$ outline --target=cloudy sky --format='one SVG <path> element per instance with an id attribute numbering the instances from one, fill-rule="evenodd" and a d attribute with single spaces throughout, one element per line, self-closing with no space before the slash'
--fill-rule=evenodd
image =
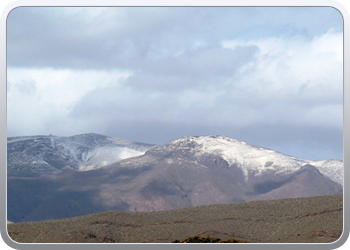
<path id="1" fill-rule="evenodd" d="M 319 160 L 332 158 L 343 159 L 343 18 L 337 10 L 329 7 L 262 7 L 258 8 L 248 7 L 188 7 L 95 8 L 61 7 L 19 7 L 10 13 L 7 20 L 7 136 L 47 134 L 67 136 L 91 132 L 135 141 L 161 144 L 187 135 L 226 135 L 253 144 L 270 148 L 306 159 Z"/>

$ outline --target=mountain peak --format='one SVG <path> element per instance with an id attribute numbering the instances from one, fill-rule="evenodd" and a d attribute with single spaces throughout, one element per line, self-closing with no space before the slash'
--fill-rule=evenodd
<path id="1" fill-rule="evenodd" d="M 165 157 L 171 157 L 175 156 L 180 157 L 186 156 L 199 160 L 209 156 L 219 156 L 228 163 L 229 167 L 235 166 L 241 169 L 244 175 L 245 180 L 248 181 L 250 175 L 260 175 L 266 172 L 273 172 L 277 175 L 284 175 L 292 173 L 298 170 L 306 164 L 310 164 L 318 168 L 321 173 L 338 183 L 342 183 L 342 162 L 332 160 L 320 161 L 314 161 L 302 159 L 278 152 L 274 150 L 256 146 L 232 138 L 227 136 L 217 135 L 206 135 L 204 136 L 187 136 L 170 142 L 164 145 L 155 147 L 147 152 L 149 154 L 154 154 Z"/>
<path id="2" fill-rule="evenodd" d="M 255 146 L 242 141 L 237 140 L 233 138 L 227 136 L 217 135 L 206 135 L 204 136 L 187 136 L 170 142 L 160 147 L 166 147 L 170 150 L 187 149 L 197 154 L 215 154 L 219 153 L 224 154 L 231 155 L 236 152 L 241 154 L 247 156 L 247 154 L 257 156 L 263 154 L 276 154 L 294 158 L 294 157 L 283 154 L 270 149 Z"/>

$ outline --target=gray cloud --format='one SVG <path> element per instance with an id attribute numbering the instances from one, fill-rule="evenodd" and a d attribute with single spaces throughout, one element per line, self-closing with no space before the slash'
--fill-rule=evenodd
<path id="1" fill-rule="evenodd" d="M 20 7 L 11 12 L 7 22 L 8 82 L 8 135 L 48 134 L 67 135 L 91 132 L 151 143 L 163 143 L 186 135 L 221 134 L 309 159 L 341 158 L 342 152 L 343 73 L 342 48 L 342 18 L 337 10 L 330 8 L 105 8 L 72 8 Z"/>
<path id="2" fill-rule="evenodd" d="M 238 48 L 234 50 L 224 48 L 217 46 L 206 46 L 198 49 L 186 52 L 178 56 L 170 56 L 163 58 L 150 60 L 142 66 L 142 69 L 128 79 L 125 84 L 139 88 L 164 90 L 173 91 L 177 89 L 192 88 L 219 82 L 226 77 L 231 77 L 235 75 L 240 67 L 254 59 L 257 48 L 253 46 L 249 46 L 244 48 Z"/>
<path id="3" fill-rule="evenodd" d="M 254 38 L 259 37 L 302 34 L 312 37 L 325 32 L 331 28 L 342 31 L 342 22 L 340 14 L 333 8 L 264 8 L 263 12 L 261 8 L 124 8 L 97 8 L 39 7 L 20 7 L 9 13 L 7 40 L 8 66 L 24 67 L 93 68 L 103 68 L 122 67 L 126 68 L 135 67 L 143 63 L 147 58 L 164 50 L 176 53 L 189 46 L 193 40 L 204 41 L 215 44 L 224 39 L 234 39 L 238 37 Z"/>

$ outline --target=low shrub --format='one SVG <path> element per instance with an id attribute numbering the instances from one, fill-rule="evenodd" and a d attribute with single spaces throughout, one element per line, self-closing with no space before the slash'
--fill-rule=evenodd
<path id="1" fill-rule="evenodd" d="M 188 237 L 181 240 L 175 240 L 171 243 L 249 243 L 251 242 L 233 239 L 231 238 L 226 240 L 222 240 L 218 238 L 213 238 L 206 236 L 208 237 L 193 236 L 195 237 Z"/>

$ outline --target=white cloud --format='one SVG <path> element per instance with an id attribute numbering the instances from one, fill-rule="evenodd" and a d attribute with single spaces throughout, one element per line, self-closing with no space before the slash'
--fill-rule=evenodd
<path id="1" fill-rule="evenodd" d="M 341 51 L 342 35 L 331 31 L 321 36 L 308 40 L 299 37 L 283 38 L 275 38 L 241 41 L 223 41 L 223 46 L 237 51 L 232 57 L 227 57 L 224 64 L 216 54 L 215 60 L 210 61 L 212 53 L 207 53 L 206 60 L 206 66 L 196 71 L 197 61 L 193 61 L 193 69 L 186 71 L 172 69 L 166 74 L 162 73 L 166 67 L 171 68 L 174 64 L 159 63 L 148 71 L 135 73 L 135 78 L 129 78 L 123 86 L 111 87 L 89 92 L 73 111 L 73 115 L 78 115 L 80 120 L 87 119 L 89 123 L 94 122 L 96 127 L 100 127 L 107 123 L 132 122 L 165 122 L 174 124 L 195 126 L 204 124 L 208 126 L 229 126 L 233 128 L 239 128 L 261 124 L 286 124 L 290 125 L 326 127 L 342 129 L 342 97 L 343 93 L 342 70 L 342 58 L 338 56 Z M 254 56 L 247 57 L 237 66 L 241 68 L 237 72 L 233 66 L 229 74 L 213 74 L 213 78 L 207 77 L 210 65 L 220 68 L 227 67 L 227 63 L 236 64 L 237 55 L 248 46 L 259 48 Z M 98 115 L 99 120 L 91 121 L 89 114 L 86 110 L 91 110 Z M 155 68 L 159 68 L 160 75 L 148 76 L 146 72 L 151 72 Z M 187 74 L 193 78 L 192 82 L 187 79 Z M 186 54 L 182 56 L 187 60 Z"/>
<path id="2" fill-rule="evenodd" d="M 174 67 L 173 61 L 160 61 L 141 71 L 130 72 L 117 70 L 59 70 L 50 68 L 36 69 L 8 68 L 8 119 L 9 131 L 21 131 L 25 134 L 39 133 L 33 131 L 48 131 L 48 126 L 55 126 L 57 130 L 67 134 L 66 124 L 79 133 L 79 127 L 92 130 L 106 126 L 110 123 L 127 122 L 164 122 L 188 125 L 205 124 L 209 126 L 231 126 L 237 128 L 259 124 L 282 124 L 316 126 L 323 126 L 342 129 L 342 97 L 343 93 L 342 64 L 342 34 L 331 31 L 308 40 L 300 37 L 281 37 L 252 40 L 238 40 L 222 41 L 222 47 L 236 51 L 232 55 L 226 53 L 222 60 L 217 54 L 210 62 L 212 54 L 210 48 L 203 45 L 201 49 L 205 55 L 205 59 L 191 61 L 193 65 L 185 70 Z M 185 53 L 177 58 L 181 66 L 189 60 Z M 257 53 L 241 57 L 248 46 Z M 211 75 L 207 77 L 208 72 L 219 72 Z M 24 124 L 27 128 L 18 128 Z M 149 71 L 155 75 L 148 76 Z M 222 52 L 218 46 L 216 51 Z M 206 67 L 200 67 L 201 63 Z M 224 67 L 224 73 L 220 73 Z"/>
<path id="3" fill-rule="evenodd" d="M 281 37 L 251 40 L 227 40 L 222 42 L 223 47 L 234 49 L 241 47 L 255 46 L 259 48 L 255 61 L 249 62 L 240 68 L 240 75 L 234 80 L 236 88 L 231 93 L 232 98 L 240 99 L 244 110 L 244 99 L 248 97 L 254 98 L 251 103 L 261 121 L 265 119 L 274 122 L 287 122 L 293 124 L 304 124 L 320 126 L 334 126 L 342 129 L 343 122 L 341 114 L 343 110 L 342 104 L 343 88 L 343 35 L 330 30 L 326 33 L 309 40 L 298 37 Z M 259 107 L 253 104 L 259 102 Z"/>
<path id="4" fill-rule="evenodd" d="M 68 119 L 68 114 L 74 106 L 84 95 L 93 90 L 110 86 L 115 86 L 119 84 L 132 74 L 129 72 L 117 70 L 110 71 L 80 70 L 72 70 L 38 69 L 8 68 L 7 72 L 8 76 L 7 107 L 7 120 L 9 131 L 21 131 L 21 134 L 29 134 L 38 133 L 38 131 L 47 131 L 48 124 L 52 125 L 52 121 L 64 121 Z"/>

